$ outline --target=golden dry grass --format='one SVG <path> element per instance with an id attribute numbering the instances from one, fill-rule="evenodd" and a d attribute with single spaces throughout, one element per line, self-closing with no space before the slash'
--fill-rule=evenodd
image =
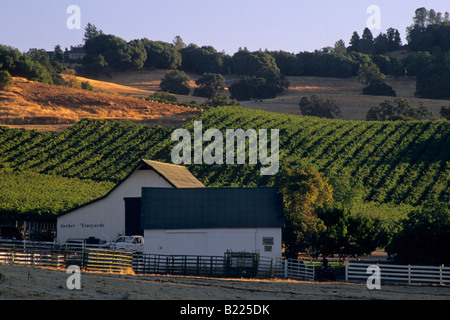
<path id="1" fill-rule="evenodd" d="M 21 78 L 14 78 L 15 85 L 0 91 L 0 123 L 14 125 L 33 125 L 42 130 L 51 129 L 55 124 L 54 130 L 61 130 L 64 126 L 84 118 L 139 121 L 164 125 L 179 125 L 195 116 L 200 111 L 187 108 L 146 101 L 132 97 L 147 97 L 159 90 L 160 80 L 171 70 L 143 70 L 139 71 L 117 72 L 94 79 L 74 76 L 78 83 L 88 81 L 97 92 L 92 92 L 70 88 L 46 85 Z M 369 109 L 387 100 L 394 100 L 394 97 L 365 96 L 361 94 L 363 86 L 354 77 L 345 79 L 320 77 L 288 77 L 290 88 L 275 98 L 262 101 L 252 101 L 242 102 L 245 108 L 297 115 L 301 114 L 298 104 L 301 98 L 315 94 L 334 98 L 341 110 L 345 120 L 364 120 Z M 389 78 L 385 80 L 397 93 L 397 97 L 409 99 L 413 107 L 417 107 L 421 102 L 430 108 L 437 119 L 441 107 L 450 105 L 448 100 L 419 99 L 414 96 L 415 86 L 415 78 Z M 206 99 L 192 96 L 175 95 L 179 101 L 203 103 Z M 240 77 L 228 74 L 226 83 L 228 87 Z M 199 75 L 189 74 L 191 81 L 191 95 Z"/>
<path id="2" fill-rule="evenodd" d="M 369 109 L 387 100 L 394 100 L 395 97 L 372 96 L 362 95 L 363 85 L 357 81 L 356 77 L 347 78 L 315 77 L 287 77 L 290 82 L 290 89 L 273 99 L 267 99 L 263 101 L 247 101 L 242 104 L 247 108 L 297 115 L 301 115 L 298 104 L 302 97 L 316 94 L 328 97 L 333 97 L 342 111 L 343 118 L 347 120 L 364 120 Z M 146 90 L 151 94 L 159 89 L 159 82 L 169 70 L 137 71 L 111 74 L 110 77 L 102 76 L 101 80 L 136 89 Z M 414 78 L 397 78 L 387 77 L 386 81 L 396 92 L 398 98 L 408 98 L 413 107 L 417 107 L 421 101 L 431 109 L 435 116 L 439 117 L 440 108 L 445 105 L 450 105 L 448 100 L 419 99 L 414 96 L 416 82 Z M 188 102 L 195 101 L 200 104 L 206 99 L 190 96 L 183 96 L 177 95 L 179 101 Z M 229 87 L 240 76 L 234 75 L 227 75 L 225 84 Z M 189 73 L 191 80 L 191 87 L 195 87 L 195 81 L 201 76 Z M 405 54 L 402 52 L 395 52 L 398 57 Z M 229 95 L 226 89 L 225 93 Z"/>
<path id="3" fill-rule="evenodd" d="M 123 95 L 125 93 L 129 94 L 136 93 L 136 89 L 104 82 L 88 80 L 96 88 L 101 86 L 102 92 L 93 92 L 84 90 L 39 83 L 20 78 L 14 78 L 14 85 L 0 91 L 0 123 L 16 125 L 26 125 L 30 124 L 49 125 L 71 124 L 83 118 L 114 120 L 122 120 L 161 124 L 178 124 L 183 123 L 199 113 L 199 110 L 143 100 Z M 77 78 L 81 81 L 85 78 Z"/>
<path id="4" fill-rule="evenodd" d="M 368 110 L 372 107 L 377 106 L 386 100 L 393 100 L 397 98 L 407 98 L 413 107 L 418 107 L 421 102 L 428 106 L 435 116 L 439 118 L 439 112 L 442 106 L 450 105 L 448 100 L 419 99 L 414 96 L 415 88 L 415 78 L 386 78 L 386 83 L 394 88 L 398 97 L 374 96 L 362 95 L 362 90 L 364 86 L 357 81 L 356 77 L 343 79 L 322 77 L 287 77 L 291 85 L 289 89 L 275 98 L 262 101 L 251 101 L 243 103 L 246 108 L 267 110 L 266 111 L 285 113 L 297 115 L 301 115 L 298 104 L 301 98 L 305 96 L 308 97 L 315 94 L 334 98 L 342 112 L 344 120 L 364 120 Z"/>
<path id="5" fill-rule="evenodd" d="M 126 95 L 131 95 L 141 97 L 147 97 L 153 93 L 154 91 L 143 89 L 138 88 L 140 87 L 133 87 L 114 83 L 105 81 L 101 81 L 84 77 L 76 76 L 75 78 L 80 82 L 88 82 L 97 90 L 102 91 L 108 93 L 114 93 Z"/>
<path id="6" fill-rule="evenodd" d="M 123 93 L 139 96 L 150 96 L 155 92 L 160 90 L 159 86 L 161 81 L 167 73 L 169 73 L 173 70 L 142 70 L 138 71 L 114 72 L 107 75 L 103 75 L 98 78 L 101 82 L 113 84 L 130 88 L 128 92 Z M 189 103 L 194 101 L 198 104 L 203 103 L 206 99 L 198 97 L 181 95 L 175 95 L 179 101 Z M 191 80 L 189 84 L 191 88 L 191 94 L 196 86 L 195 81 L 200 78 L 200 75 L 188 74 Z M 111 88 L 111 90 L 115 90 L 115 88 Z M 135 92 L 134 90 L 139 90 Z"/>

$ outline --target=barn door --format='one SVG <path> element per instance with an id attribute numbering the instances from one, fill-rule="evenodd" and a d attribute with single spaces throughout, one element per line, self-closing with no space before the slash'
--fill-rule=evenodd
<path id="1" fill-rule="evenodd" d="M 125 231 L 126 235 L 143 235 L 143 230 L 141 230 L 141 198 L 124 198 L 125 202 Z"/>

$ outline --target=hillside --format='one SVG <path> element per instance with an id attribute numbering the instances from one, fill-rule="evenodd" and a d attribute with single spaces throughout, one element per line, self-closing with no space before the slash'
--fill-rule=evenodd
<path id="1" fill-rule="evenodd" d="M 27 80 L 23 78 L 14 78 L 14 86 L 0 91 L 0 124 L 6 124 L 12 127 L 25 127 L 33 129 L 60 131 L 83 118 L 144 122 L 148 124 L 173 125 L 178 126 L 185 123 L 201 111 L 193 109 L 138 99 L 134 97 L 148 97 L 158 90 L 160 82 L 168 70 L 152 70 L 150 71 L 132 71 L 111 73 L 107 76 L 103 75 L 97 79 L 90 79 L 77 76 L 73 76 L 78 83 L 87 81 L 94 87 L 94 91 L 90 91 L 44 84 Z M 382 102 L 395 99 L 391 97 L 366 96 L 361 94 L 363 86 L 354 78 L 300 77 L 287 77 L 291 85 L 289 89 L 273 99 L 241 102 L 244 108 L 295 115 L 301 115 L 298 104 L 302 97 L 316 94 L 334 98 L 342 112 L 344 120 L 364 120 L 370 107 L 377 106 Z M 450 103 L 446 100 L 418 99 L 414 97 L 415 85 L 415 78 L 389 78 L 386 82 L 395 89 L 399 97 L 410 99 L 411 107 L 417 107 L 422 102 L 431 109 L 437 119 L 441 108 Z M 200 105 L 206 98 L 177 95 L 178 101 L 189 103 L 193 101 Z M 229 74 L 226 78 L 226 86 L 229 86 L 240 77 Z M 191 79 L 190 88 L 195 88 L 195 81 L 200 76 L 189 73 Z"/>
<path id="2" fill-rule="evenodd" d="M 161 81 L 167 73 L 171 72 L 171 70 L 160 70 L 157 69 L 153 70 L 126 71 L 118 72 L 112 72 L 107 75 L 101 75 L 93 81 L 110 84 L 116 86 L 121 86 L 124 88 L 128 88 L 127 94 L 131 94 L 137 96 L 148 96 L 160 90 L 160 83 Z M 191 88 L 190 95 L 175 95 L 180 102 L 190 103 L 190 102 L 194 101 L 198 104 L 202 103 L 207 99 L 200 97 L 192 96 L 193 90 L 196 86 L 195 81 L 201 77 L 201 75 L 191 73 L 187 73 L 191 80 L 189 84 Z M 230 76 L 226 77 L 230 79 Z M 235 78 L 232 75 L 231 78 Z M 91 82 L 93 80 L 87 80 Z"/>
<path id="3" fill-rule="evenodd" d="M 376 96 L 362 95 L 363 85 L 357 81 L 356 77 L 347 78 L 311 77 L 287 77 L 291 84 L 289 89 L 275 98 L 258 102 L 253 101 L 242 104 L 247 108 L 298 115 L 300 115 L 299 102 L 302 97 L 316 94 L 334 98 L 343 115 L 343 119 L 348 120 L 365 120 L 368 110 L 372 107 L 378 106 L 386 100 L 393 100 L 397 98 L 407 98 L 410 102 L 412 107 L 418 107 L 421 101 L 431 110 L 436 118 L 440 117 L 439 113 L 442 106 L 449 106 L 449 100 L 423 99 L 419 99 L 414 96 L 416 82 L 415 78 L 387 78 L 386 83 L 392 87 L 397 93 L 397 97 Z"/>
<path id="4" fill-rule="evenodd" d="M 371 107 L 377 106 L 386 100 L 395 100 L 391 97 L 361 95 L 364 86 L 354 77 L 346 78 L 318 77 L 306 77 L 289 76 L 290 88 L 273 99 L 268 99 L 261 101 L 247 101 L 242 103 L 245 108 L 296 115 L 301 115 L 298 104 L 302 97 L 316 94 L 334 98 L 342 112 L 344 120 L 365 120 L 367 112 Z M 136 94 L 132 91 L 137 89 L 136 95 L 149 95 L 158 90 L 160 81 L 168 71 L 160 70 L 142 71 L 132 71 L 112 73 L 108 76 L 101 76 L 98 80 L 129 88 L 128 94 Z M 416 79 L 413 77 L 403 78 L 388 77 L 385 82 L 396 91 L 398 98 L 407 98 L 410 102 L 412 107 L 418 107 L 421 101 L 430 108 L 436 118 L 439 118 L 440 107 L 449 105 L 449 100 L 421 99 L 414 97 L 416 86 Z M 206 99 L 197 97 L 177 95 L 178 100 L 184 102 L 195 101 L 200 104 Z M 227 88 L 238 79 L 239 75 L 227 75 L 225 79 Z M 190 87 L 194 88 L 199 75 L 188 73 L 191 80 Z"/>
<path id="5" fill-rule="evenodd" d="M 428 200 L 449 202 L 450 178 L 450 125 L 448 121 L 396 122 L 378 122 L 331 120 L 285 115 L 235 107 L 225 107 L 206 110 L 197 119 L 203 121 L 203 129 L 216 128 L 223 132 L 228 128 L 280 129 L 280 171 L 287 167 L 315 166 L 322 174 L 338 182 L 337 187 L 349 186 L 352 191 L 360 190 L 363 201 L 383 204 L 419 206 Z M 0 129 L 0 163 L 3 169 L 30 172 L 116 183 L 124 178 L 141 158 L 171 162 L 171 151 L 175 143 L 169 139 L 173 129 L 147 126 L 130 122 L 109 122 L 101 120 L 84 120 L 75 124 L 58 135 L 20 129 L 9 129 L 4 127 Z M 269 186 L 274 184 L 277 176 L 261 176 L 259 165 L 203 165 L 188 165 L 195 176 L 208 186 Z M 21 185 L 9 184 L 20 193 Z M 192 131 L 192 121 L 185 126 Z M 67 194 L 62 193 L 60 198 L 63 202 Z"/>
<path id="6" fill-rule="evenodd" d="M 85 90 L 46 84 L 30 81 L 23 78 L 14 78 L 14 85 L 0 91 L 0 124 L 23 125 L 51 125 L 72 124 L 83 118 L 130 121 L 141 122 L 155 124 L 177 125 L 190 119 L 201 111 L 193 109 L 143 100 L 123 95 L 127 93 L 135 94 L 138 90 L 108 83 L 95 82 L 94 88 L 102 91 L 89 91 Z M 84 81 L 84 78 L 78 78 L 79 82 Z"/>

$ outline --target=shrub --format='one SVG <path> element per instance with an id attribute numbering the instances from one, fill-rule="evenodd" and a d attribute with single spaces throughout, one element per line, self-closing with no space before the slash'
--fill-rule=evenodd
<path id="1" fill-rule="evenodd" d="M 370 61 L 371 62 L 365 63 L 360 65 L 357 75 L 358 81 L 365 85 L 368 85 L 376 81 L 381 81 L 385 78 L 384 74 L 381 73 L 379 69 L 374 63 Z"/>
<path id="2" fill-rule="evenodd" d="M 175 103 L 179 101 L 178 100 L 177 97 L 167 92 L 159 91 L 160 92 L 156 92 L 149 97 L 150 99 L 151 100 L 169 102 Z"/>
<path id="3" fill-rule="evenodd" d="M 189 76 L 185 72 L 176 70 L 165 75 L 160 84 L 161 90 L 167 92 L 174 94 L 188 95 L 190 92 L 189 82 L 190 80 Z"/>
<path id="4" fill-rule="evenodd" d="M 410 106 L 409 100 L 402 98 L 398 98 L 392 104 L 392 101 L 386 101 L 377 106 L 370 108 L 366 116 L 367 121 L 405 120 L 405 121 L 412 120 L 423 120 L 432 119 L 433 115 L 429 108 L 422 103 L 420 103 L 420 106 L 416 108 Z"/>
<path id="5" fill-rule="evenodd" d="M 417 264 L 446 264 L 450 263 L 450 247 L 446 245 L 450 240 L 450 213 L 448 206 L 435 204 L 428 204 L 421 209 L 413 211 L 404 219 L 400 222 L 401 230 L 394 237 L 387 249 L 388 253 L 394 255 L 395 260 L 400 263 Z"/>
<path id="6" fill-rule="evenodd" d="M 450 106 L 447 107 L 443 106 L 442 107 L 440 111 L 440 113 L 441 117 L 446 118 L 444 119 L 450 120 Z"/>
<path id="7" fill-rule="evenodd" d="M 81 88 L 85 90 L 92 91 L 94 90 L 94 88 L 88 81 L 85 81 L 81 82 Z"/>
<path id="8" fill-rule="evenodd" d="M 276 97 L 276 95 L 280 93 L 289 86 L 289 82 L 282 77 L 280 77 L 277 79 L 273 80 L 268 77 L 244 76 L 240 81 L 235 83 L 230 86 L 229 90 L 232 98 L 241 101 L 245 101 L 253 99 L 271 99 Z"/>
<path id="9" fill-rule="evenodd" d="M 3 87 L 9 86 L 13 84 L 13 80 L 10 74 L 7 70 L 0 70 L 0 88 L 5 88 Z"/>
<path id="10" fill-rule="evenodd" d="M 328 256 L 338 254 L 340 258 L 351 256 L 357 256 L 368 255 L 376 249 L 383 246 L 384 234 L 380 227 L 380 221 L 374 218 L 370 218 L 362 214 L 352 213 L 337 203 L 331 204 L 327 204 L 317 210 L 317 215 L 323 222 L 325 227 L 317 233 L 317 236 L 312 239 L 312 250 L 315 256 L 321 255 Z"/>
<path id="11" fill-rule="evenodd" d="M 380 80 L 376 80 L 371 83 L 367 87 L 363 88 L 363 94 L 365 95 L 386 96 L 391 96 L 395 97 L 396 96 L 396 92 L 388 85 L 382 81 Z"/>
<path id="12" fill-rule="evenodd" d="M 64 83 L 63 85 L 71 88 L 80 89 L 81 87 L 80 81 L 79 81 L 75 75 L 70 74 L 65 77 L 64 78 Z"/>
<path id="13" fill-rule="evenodd" d="M 225 81 L 224 77 L 220 74 L 209 73 L 205 73 L 201 78 L 196 81 L 196 83 L 199 87 L 195 89 L 193 95 L 201 97 L 210 98 L 216 93 L 219 93 L 223 91 L 225 86 Z"/>
<path id="14" fill-rule="evenodd" d="M 210 98 L 201 105 L 204 106 L 209 107 L 228 106 L 239 106 L 242 105 L 238 102 L 234 100 L 230 101 L 227 96 L 221 93 L 214 93 Z"/>
<path id="15" fill-rule="evenodd" d="M 306 96 L 302 98 L 299 104 L 302 115 L 307 116 L 313 116 L 323 118 L 328 118 L 332 119 L 337 118 L 342 118 L 342 114 L 334 99 L 332 98 L 324 98 L 318 95 L 312 95 L 309 100 Z"/>

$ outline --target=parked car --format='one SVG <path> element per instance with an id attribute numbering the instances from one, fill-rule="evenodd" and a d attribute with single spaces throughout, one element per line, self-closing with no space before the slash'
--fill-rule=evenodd
<path id="1" fill-rule="evenodd" d="M 114 241 L 110 244 L 110 249 L 113 250 L 123 251 L 138 252 L 143 252 L 144 248 L 144 240 L 143 236 L 138 235 L 134 235 L 132 236 L 120 236 Z"/>

